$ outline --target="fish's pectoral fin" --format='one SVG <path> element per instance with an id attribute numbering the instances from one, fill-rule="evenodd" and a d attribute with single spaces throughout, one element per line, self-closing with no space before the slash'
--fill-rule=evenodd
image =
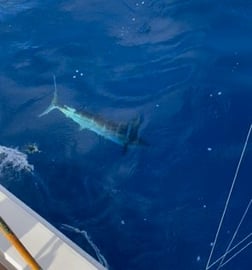
<path id="1" fill-rule="evenodd" d="M 85 129 L 85 127 L 80 126 L 79 129 L 79 131 L 81 131 Z"/>

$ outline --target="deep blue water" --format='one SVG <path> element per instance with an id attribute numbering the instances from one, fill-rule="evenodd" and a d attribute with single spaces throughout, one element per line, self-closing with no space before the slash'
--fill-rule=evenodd
<path id="1" fill-rule="evenodd" d="M 90 254 L 95 255 L 87 240 L 80 234 L 62 228 L 63 223 L 86 231 L 107 261 L 111 269 L 117 270 L 168 269 L 205 269 L 210 250 L 247 132 L 252 121 L 252 38 L 252 1 L 221 0 L 189 1 L 161 0 L 134 1 L 130 0 L 88 0 L 0 1 L 0 144 L 22 150 L 27 143 L 37 143 L 41 152 L 29 156 L 29 162 L 35 166 L 34 175 L 25 174 L 14 178 L 1 180 L 5 186 Z M 79 131 L 78 126 L 58 112 L 52 112 L 42 118 L 37 117 L 49 105 L 53 92 L 53 73 L 57 78 L 60 102 L 79 109 L 83 108 L 111 120 L 127 122 L 140 114 L 144 119 L 140 129 L 140 136 L 150 144 L 145 147 L 133 146 L 125 153 L 121 147 L 88 131 Z M 223 253 L 234 229 L 251 197 L 251 182 L 252 142 L 249 143 L 214 257 Z M 251 246 L 223 268 L 249 270 L 252 264 Z M 252 210 L 250 209 L 237 237 L 236 243 L 252 231 Z"/>

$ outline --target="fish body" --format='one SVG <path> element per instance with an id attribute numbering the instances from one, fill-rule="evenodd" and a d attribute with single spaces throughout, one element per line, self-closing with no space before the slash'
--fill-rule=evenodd
<path id="1" fill-rule="evenodd" d="M 57 110 L 63 113 L 65 117 L 70 119 L 79 125 L 80 130 L 86 129 L 91 131 L 104 138 L 122 146 L 126 147 L 131 144 L 143 144 L 143 140 L 138 137 L 138 133 L 139 127 L 141 123 L 141 118 L 139 117 L 127 123 L 116 123 L 105 119 L 100 116 L 94 114 L 87 111 L 78 111 L 74 108 L 64 105 L 62 106 L 58 104 L 56 80 L 54 76 L 54 95 L 51 103 L 49 106 L 40 116 L 44 116 L 53 110 Z"/>

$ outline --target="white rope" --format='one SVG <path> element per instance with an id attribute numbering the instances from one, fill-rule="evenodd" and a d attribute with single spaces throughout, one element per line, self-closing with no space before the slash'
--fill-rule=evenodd
<path id="1" fill-rule="evenodd" d="M 252 199 L 251 199 L 248 204 L 246 208 L 238 225 L 232 237 L 232 238 L 227 247 L 223 257 L 222 258 L 218 267 L 217 270 L 219 270 L 222 266 L 226 256 L 225 255 L 229 250 L 239 230 L 242 223 L 245 218 L 250 207 L 252 202 Z"/>
<path id="2" fill-rule="evenodd" d="M 242 151 L 235 173 L 233 179 L 229 192 L 225 205 L 224 210 L 221 217 L 216 234 L 214 240 L 212 248 L 208 259 L 207 264 L 205 269 L 207 270 L 209 269 L 209 265 L 212 258 L 213 253 L 215 249 L 216 243 L 219 236 L 220 231 L 222 227 L 223 222 L 229 203 L 233 190 L 240 168 L 245 152 L 247 147 L 248 141 L 250 137 L 252 126 L 251 124 L 248 132 L 247 135 Z"/>
<path id="3" fill-rule="evenodd" d="M 222 267 L 228 263 L 229 262 L 240 253 L 243 251 L 252 244 L 252 241 L 251 241 L 247 244 L 241 249 L 232 256 L 221 265 L 220 267 Z"/>
<path id="4" fill-rule="evenodd" d="M 208 269 L 212 268 L 213 266 L 219 262 L 222 258 L 230 253 L 237 248 L 242 244 L 248 239 L 252 236 L 252 233 L 250 233 L 240 241 L 237 244 L 227 251 L 227 253 L 226 253 L 213 262 L 211 265 L 209 265 Z M 240 250 L 243 249 L 242 247 Z"/>

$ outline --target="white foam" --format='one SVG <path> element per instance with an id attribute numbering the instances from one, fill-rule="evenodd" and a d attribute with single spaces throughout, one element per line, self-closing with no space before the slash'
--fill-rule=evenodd
<path id="1" fill-rule="evenodd" d="M 34 166 L 28 163 L 26 154 L 21 152 L 16 149 L 3 146 L 0 145 L 0 175 L 1 175 L 8 170 L 13 170 L 17 172 L 24 171 L 32 172 L 34 170 Z"/>

